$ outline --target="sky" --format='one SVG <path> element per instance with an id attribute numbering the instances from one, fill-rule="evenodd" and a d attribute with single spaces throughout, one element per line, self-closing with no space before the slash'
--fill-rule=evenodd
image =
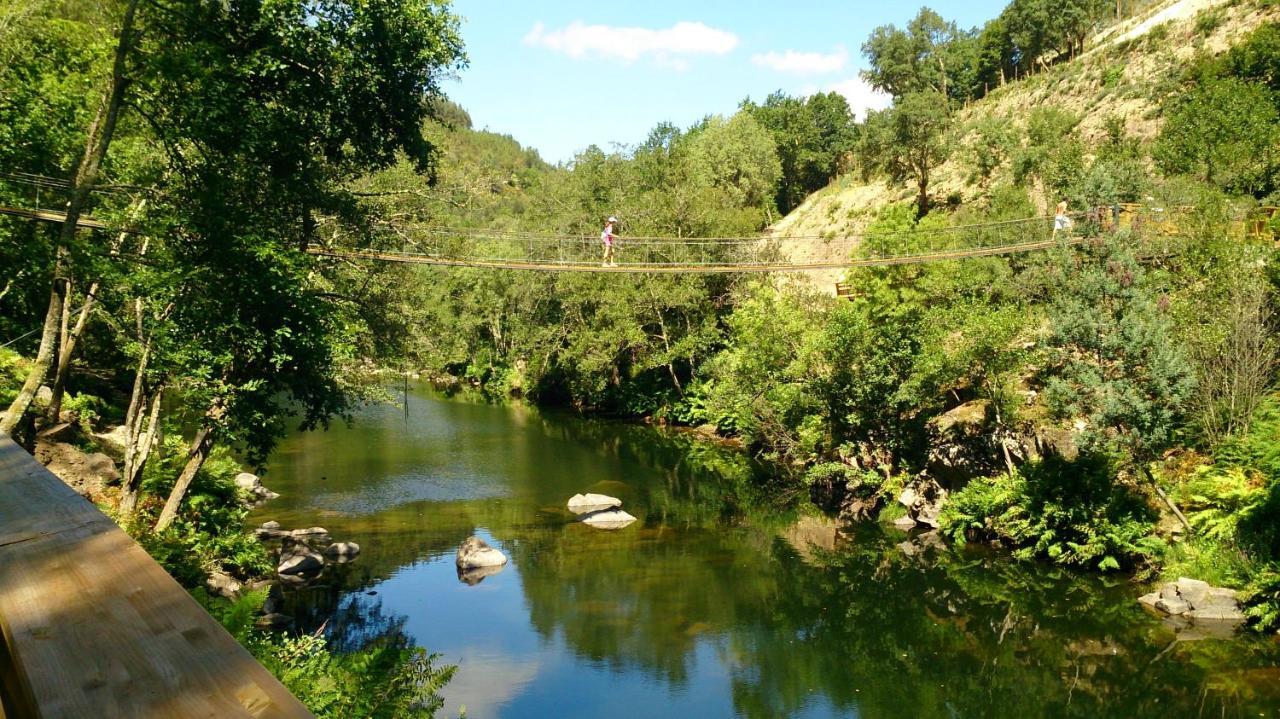
<path id="1" fill-rule="evenodd" d="M 454 0 L 454 12 L 460 16 L 469 65 L 443 84 L 443 90 L 470 113 L 475 127 L 510 135 L 551 162 L 565 162 L 593 143 L 607 150 L 642 142 L 654 126 L 665 121 L 685 128 L 708 114 L 732 114 L 745 97 L 760 101 L 777 89 L 796 96 L 834 90 L 845 93 L 856 113 L 885 106 L 889 99 L 869 88 L 858 76 L 865 63 L 860 46 L 874 28 L 887 23 L 902 27 L 918 12 L 920 4 L 861 0 L 651 0 L 647 2 Z M 998 14 L 1008 0 L 934 0 L 929 7 L 966 28 L 979 25 Z"/>

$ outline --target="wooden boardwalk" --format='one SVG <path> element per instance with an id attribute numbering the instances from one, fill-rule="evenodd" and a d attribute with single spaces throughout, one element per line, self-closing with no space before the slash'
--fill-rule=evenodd
<path id="1" fill-rule="evenodd" d="M 0 436 L 0 659 L 0 718 L 89 719 L 190 717 L 284 719 L 313 716 L 136 543 L 110 520 L 6 437 Z"/>

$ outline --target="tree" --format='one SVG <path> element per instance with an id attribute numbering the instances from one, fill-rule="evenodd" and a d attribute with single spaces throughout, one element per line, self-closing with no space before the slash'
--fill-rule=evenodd
<path id="1" fill-rule="evenodd" d="M 1059 418 L 1083 421 L 1082 447 L 1106 453 L 1120 452 L 1140 468 L 1171 443 L 1183 409 L 1195 384 L 1192 366 L 1181 344 L 1175 341 L 1167 300 L 1158 297 L 1141 266 L 1119 240 L 1114 240 L 1098 254 L 1075 256 L 1066 251 L 1058 269 L 1059 283 L 1050 308 L 1050 346 L 1055 354 L 1047 385 L 1048 403 Z"/>
<path id="2" fill-rule="evenodd" d="M 955 24 L 947 21 L 926 6 L 908 24 L 904 31 L 890 25 L 876 27 L 861 48 L 870 66 L 862 75 L 873 87 L 900 98 L 912 93 L 932 91 L 945 100 L 951 96 L 948 80 L 947 55 L 948 46 L 961 34 Z"/>
<path id="3" fill-rule="evenodd" d="M 1265 194 L 1276 185 L 1277 145 L 1280 141 L 1280 115 L 1277 111 L 1274 96 L 1263 86 L 1233 78 L 1211 80 L 1191 90 L 1175 101 L 1157 141 L 1154 155 L 1165 171 L 1196 174 L 1205 181 L 1231 191 Z"/>
<path id="4" fill-rule="evenodd" d="M 761 207 L 770 200 L 781 174 L 781 168 L 772 137 L 747 111 L 740 111 L 727 121 L 718 116 L 710 119 L 705 127 L 691 137 L 689 152 L 695 175 L 711 186 L 724 190 L 737 205 L 744 207 Z"/>
<path id="5" fill-rule="evenodd" d="M 316 262 L 299 251 L 316 238 L 316 213 L 326 213 L 332 223 L 363 226 L 344 184 L 363 172 L 391 164 L 400 151 L 419 169 L 430 170 L 433 148 L 421 131 L 440 75 L 462 61 L 456 18 L 437 2 L 425 0 L 389 5 L 332 1 L 264 6 L 205 4 L 178 12 L 156 7 L 131 78 L 139 87 L 136 107 L 165 153 L 170 178 L 165 213 L 169 215 L 171 256 L 185 275 L 174 293 L 171 320 L 184 340 L 170 359 L 188 380 L 186 398 L 203 408 L 186 463 L 155 526 L 161 531 L 171 524 L 193 479 L 218 438 L 244 446 L 252 460 L 260 462 L 283 431 L 283 420 L 297 411 L 305 429 L 321 425 L 346 408 L 351 387 L 344 383 L 341 368 L 351 353 L 340 293 L 318 290 Z"/>
<path id="6" fill-rule="evenodd" d="M 946 102 L 937 92 L 913 92 L 899 99 L 891 109 L 869 114 L 864 130 L 864 156 L 869 167 L 882 170 L 895 182 L 913 180 L 917 189 L 917 217 L 924 217 L 930 209 L 928 190 L 932 171 L 946 160 L 948 149 L 947 135 L 951 122 Z"/>

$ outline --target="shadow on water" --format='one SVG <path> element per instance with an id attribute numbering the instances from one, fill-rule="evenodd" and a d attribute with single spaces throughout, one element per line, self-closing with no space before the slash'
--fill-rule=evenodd
<path id="1" fill-rule="evenodd" d="M 411 394 L 408 422 L 401 408 L 370 408 L 352 428 L 290 438 L 273 462 L 266 483 L 284 495 L 255 516 L 294 526 L 321 525 L 365 548 L 358 562 L 332 569 L 319 585 L 291 598 L 303 628 L 321 627 L 343 649 L 383 640 L 420 643 L 461 668 L 445 692 L 447 717 L 465 703 L 468 717 L 502 716 L 995 717 L 1273 716 L 1280 707 L 1280 647 L 1261 638 L 1175 642 L 1171 631 L 1136 605 L 1137 588 L 1125 580 L 1080 575 L 973 551 L 959 551 L 872 526 L 844 532 L 771 501 L 751 464 L 732 452 L 647 428 L 588 421 L 516 408 L 443 401 L 421 391 Z M 639 521 L 624 530 L 606 533 L 578 523 L 563 507 L 568 496 L 585 490 L 614 494 Z M 453 550 L 474 533 L 510 555 L 510 565 L 471 584 L 461 582 L 453 566 Z"/>

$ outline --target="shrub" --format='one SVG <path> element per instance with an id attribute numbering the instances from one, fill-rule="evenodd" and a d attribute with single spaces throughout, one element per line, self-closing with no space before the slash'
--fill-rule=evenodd
<path id="1" fill-rule="evenodd" d="M 438 693 L 456 672 L 457 666 L 434 667 L 438 655 L 429 655 L 422 648 L 405 647 L 395 643 L 374 643 L 348 653 L 336 653 L 322 636 L 314 635 L 289 636 L 253 631 L 253 621 L 265 598 L 266 591 L 251 592 L 234 602 L 211 598 L 200 588 L 193 594 L 235 637 L 305 705 L 321 719 L 359 717 L 366 719 L 430 719 L 444 702 Z"/>
<path id="2" fill-rule="evenodd" d="M 973 538 L 996 539 L 1015 549 L 1014 555 L 1022 559 L 1043 558 L 1059 564 L 1092 568 L 1103 571 L 1138 568 L 1151 564 L 1159 557 L 1165 544 L 1153 535 L 1155 514 L 1143 498 L 1127 486 L 1114 480 L 1114 464 L 1102 455 L 1089 455 L 1072 462 L 1054 458 L 1023 466 L 1018 473 L 974 481 L 952 496 L 941 516 L 943 532 L 958 542 Z"/>

